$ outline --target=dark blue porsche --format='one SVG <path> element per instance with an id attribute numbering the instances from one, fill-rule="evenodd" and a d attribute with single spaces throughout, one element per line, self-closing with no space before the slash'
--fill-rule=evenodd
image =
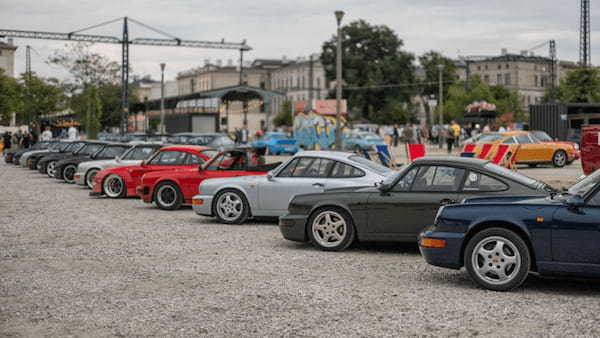
<path id="1" fill-rule="evenodd" d="M 543 275 L 566 275 L 600 277 L 600 169 L 569 188 L 567 192 L 560 194 L 554 193 L 548 197 L 511 201 L 507 198 L 475 198 L 459 204 L 444 206 L 438 212 L 433 225 L 419 235 L 419 245 L 422 255 L 429 264 L 448 268 L 459 269 L 464 266 L 473 280 L 480 285 L 491 290 L 504 291 L 514 289 L 522 284 L 531 270 Z"/>

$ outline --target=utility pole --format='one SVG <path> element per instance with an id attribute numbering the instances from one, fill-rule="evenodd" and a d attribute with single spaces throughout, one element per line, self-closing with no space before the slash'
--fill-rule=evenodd
<path id="1" fill-rule="evenodd" d="M 309 112 L 313 109 L 312 104 L 314 96 L 313 95 L 313 83 L 314 79 L 313 66 L 313 54 L 309 55 L 309 66 L 308 83 L 309 81 L 308 90 L 308 102 L 306 106 L 306 108 Z"/>
<path id="2" fill-rule="evenodd" d="M 240 54 L 240 62 L 239 79 L 239 85 L 242 86 L 243 84 L 243 55 L 244 49 L 241 49 L 239 50 Z"/>
<path id="3" fill-rule="evenodd" d="M 160 134 L 166 134 L 165 121 L 165 117 L 164 96 L 164 72 L 166 64 L 161 62 L 160 66 L 161 70 L 161 106 L 160 127 Z"/>
<path id="4" fill-rule="evenodd" d="M 122 49 L 122 61 L 121 82 L 122 86 L 121 117 L 121 125 L 120 132 L 122 136 L 127 132 L 128 120 L 129 105 L 128 90 L 129 66 L 129 46 L 128 23 L 128 18 L 124 16 L 123 26 Z"/>
<path id="5" fill-rule="evenodd" d="M 549 43 L 549 52 L 551 61 L 550 70 L 550 93 L 549 97 L 550 103 L 554 103 L 555 99 L 556 72 L 557 63 L 556 56 L 556 45 L 555 40 L 550 40 Z"/>
<path id="6" fill-rule="evenodd" d="M 26 47 L 26 71 L 25 71 L 28 77 L 32 76 L 31 75 L 32 70 L 31 69 L 31 56 L 30 52 L 31 48 L 28 44 Z"/>
<path id="7" fill-rule="evenodd" d="M 339 10 L 335 12 L 335 16 L 337 21 L 337 41 L 336 64 L 336 119 L 335 150 L 342 150 L 341 125 L 341 110 L 342 88 L 342 41 L 341 22 L 344 15 L 344 11 Z"/>
<path id="8" fill-rule="evenodd" d="M 441 129 L 443 125 L 443 72 L 444 66 L 441 62 L 437 67 L 439 71 L 439 93 L 438 102 L 439 117 L 438 122 L 440 126 Z M 440 129 L 439 146 L 441 149 L 443 146 L 443 141 L 441 135 L 441 131 Z"/>

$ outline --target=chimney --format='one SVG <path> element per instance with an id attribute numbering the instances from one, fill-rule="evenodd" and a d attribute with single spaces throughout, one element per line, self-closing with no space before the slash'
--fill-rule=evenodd
<path id="1" fill-rule="evenodd" d="M 501 51 L 501 55 L 504 56 L 508 54 L 507 49 L 508 48 L 502 48 Z"/>

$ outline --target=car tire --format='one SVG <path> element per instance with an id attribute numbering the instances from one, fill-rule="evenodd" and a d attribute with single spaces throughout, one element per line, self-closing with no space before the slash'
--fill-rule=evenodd
<path id="1" fill-rule="evenodd" d="M 552 163 L 554 166 L 555 167 L 564 167 L 566 164 L 567 160 L 567 156 L 565 151 L 563 150 L 557 150 L 553 155 L 552 159 Z"/>
<path id="2" fill-rule="evenodd" d="M 351 216 L 343 209 L 335 207 L 324 207 L 313 212 L 308 222 L 308 237 L 313 245 L 319 249 L 325 251 L 343 251 L 353 243 L 355 239 L 355 230 Z"/>
<path id="3" fill-rule="evenodd" d="M 219 192 L 215 197 L 213 205 L 213 213 L 218 221 L 225 224 L 242 224 L 250 217 L 250 207 L 245 195 L 238 190 L 234 189 L 226 189 Z"/>
<path id="4" fill-rule="evenodd" d="M 77 165 L 73 164 L 69 164 L 65 166 L 64 167 L 62 171 L 62 179 L 68 183 L 73 184 L 71 183 L 75 183 L 74 173 L 75 174 L 77 170 Z"/>
<path id="5" fill-rule="evenodd" d="M 180 208 L 183 201 L 183 197 L 181 192 L 179 188 L 175 183 L 171 182 L 163 182 L 159 183 L 155 189 L 153 198 L 157 206 L 162 210 L 175 210 Z"/>
<path id="6" fill-rule="evenodd" d="M 102 185 L 102 190 L 107 197 L 112 198 L 120 198 L 126 196 L 126 190 L 125 183 L 123 179 L 120 175 L 114 174 L 110 174 L 103 180 Z"/>
<path id="7" fill-rule="evenodd" d="M 54 178 L 56 173 L 56 165 L 57 161 L 49 161 L 46 165 L 45 171 L 48 176 L 52 178 Z"/>
<path id="8" fill-rule="evenodd" d="M 96 175 L 99 171 L 99 169 L 91 169 L 86 172 L 84 180 L 85 180 L 85 185 L 90 189 L 94 188 L 93 187 L 93 180 Z"/>
<path id="9" fill-rule="evenodd" d="M 479 285 L 484 288 L 496 291 L 509 291 L 518 287 L 524 282 L 527 277 L 530 270 L 531 262 L 531 256 L 527 245 L 522 238 L 513 231 L 503 228 L 494 227 L 485 229 L 475 234 L 468 242 L 464 252 L 464 264 L 471 278 Z"/>

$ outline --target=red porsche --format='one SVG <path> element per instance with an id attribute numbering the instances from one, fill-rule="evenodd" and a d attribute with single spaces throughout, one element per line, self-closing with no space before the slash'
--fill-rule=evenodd
<path id="1" fill-rule="evenodd" d="M 281 162 L 270 164 L 264 164 L 265 147 L 245 147 L 221 151 L 207 163 L 193 169 L 164 171 L 147 173 L 142 177 L 141 185 L 137 187 L 137 193 L 144 202 L 150 203 L 155 202 L 158 207 L 163 210 L 176 210 L 184 204 L 191 204 L 192 197 L 197 194 L 199 185 L 204 179 L 222 177 L 229 177 L 266 174 L 270 170 L 278 166 Z"/>
<path id="2" fill-rule="evenodd" d="M 140 185 L 142 176 L 146 173 L 172 171 L 186 169 L 196 169 L 218 153 L 217 151 L 209 147 L 188 145 L 164 146 L 149 159 L 137 165 L 124 166 L 106 169 L 99 171 L 94 178 L 92 191 L 89 196 L 96 196 L 105 195 L 111 198 L 117 198 L 129 196 L 136 196 L 136 187 Z"/>

